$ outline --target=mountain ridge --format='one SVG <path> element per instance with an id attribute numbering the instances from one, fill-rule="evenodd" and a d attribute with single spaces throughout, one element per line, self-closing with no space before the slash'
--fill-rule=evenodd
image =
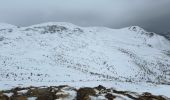
<path id="1" fill-rule="evenodd" d="M 77 81 L 92 81 L 108 80 L 126 82 L 146 82 L 160 84 L 170 84 L 170 59 L 169 55 L 170 47 L 169 48 L 170 43 L 167 39 L 157 34 L 151 32 L 147 32 L 143 29 L 137 26 L 133 26 L 120 29 L 111 29 L 104 27 L 80 27 L 69 23 L 57 22 L 55 23 L 51 22 L 42 24 L 34 25 L 27 27 L 12 27 L 12 30 L 9 31 L 8 25 L 4 27 L 8 30 L 1 30 L 0 33 L 0 63 L 1 77 L 0 81 L 17 81 L 40 82 Z"/>

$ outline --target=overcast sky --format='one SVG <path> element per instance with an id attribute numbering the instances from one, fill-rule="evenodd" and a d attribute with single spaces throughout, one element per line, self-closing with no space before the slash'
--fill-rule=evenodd
<path id="1" fill-rule="evenodd" d="M 71 23 L 83 26 L 105 26 L 113 28 L 120 28 L 129 26 L 133 25 L 137 25 L 149 31 L 158 32 L 164 32 L 170 30 L 170 0 L 0 0 L 0 22 L 14 24 L 14 25 L 23 26 L 27 26 L 40 23 L 56 21 L 54 22 L 71 22 Z"/>

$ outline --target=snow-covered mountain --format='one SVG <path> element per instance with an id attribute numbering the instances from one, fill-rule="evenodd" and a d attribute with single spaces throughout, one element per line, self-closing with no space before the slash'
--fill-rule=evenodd
<path id="1" fill-rule="evenodd" d="M 164 37 L 154 33 L 148 32 L 141 28 L 137 26 L 133 26 L 120 29 L 111 29 L 103 27 L 81 27 L 68 23 L 58 22 L 56 23 L 52 22 L 26 27 L 19 27 L 7 24 L 0 24 L 0 82 L 23 82 L 63 82 L 96 81 L 100 81 L 111 80 L 121 82 L 147 82 L 161 84 L 170 84 L 170 42 Z"/>

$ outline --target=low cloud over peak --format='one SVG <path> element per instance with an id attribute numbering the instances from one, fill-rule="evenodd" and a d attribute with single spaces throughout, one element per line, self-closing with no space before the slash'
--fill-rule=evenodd
<path id="1" fill-rule="evenodd" d="M 0 1 L 0 22 L 4 22 L 21 26 L 29 26 L 29 25 L 52 21 L 59 22 L 63 21 L 68 22 L 70 22 L 78 25 L 87 26 L 105 26 L 113 28 L 119 28 L 133 25 L 137 25 L 142 27 L 148 30 L 148 31 L 161 32 L 166 31 L 170 29 L 170 15 L 169 11 L 170 7 L 170 0 L 68 0 L 42 0 L 17 0 L 13 1 L 9 0 L 3 0 L 5 1 Z"/>

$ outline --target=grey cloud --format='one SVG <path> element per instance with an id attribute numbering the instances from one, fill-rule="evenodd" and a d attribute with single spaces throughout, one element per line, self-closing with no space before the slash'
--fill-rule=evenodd
<path id="1" fill-rule="evenodd" d="M 105 26 L 113 28 L 119 28 L 133 25 L 137 25 L 142 27 L 148 30 L 148 31 L 161 32 L 166 31 L 170 29 L 170 0 L 0 0 L 0 22 L 5 22 L 21 26 L 25 26 L 51 21 L 64 21 L 73 23 L 78 25 L 85 26 Z"/>

